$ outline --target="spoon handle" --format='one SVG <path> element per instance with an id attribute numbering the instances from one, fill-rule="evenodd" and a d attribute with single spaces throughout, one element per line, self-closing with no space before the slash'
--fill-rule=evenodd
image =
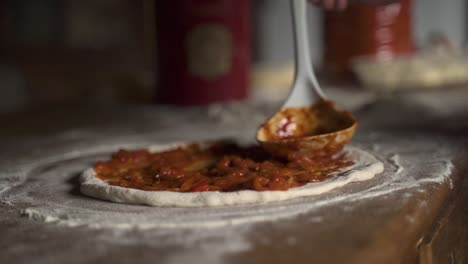
<path id="1" fill-rule="evenodd" d="M 285 105 L 287 106 L 292 105 L 301 105 L 311 101 L 315 101 L 320 98 L 312 98 L 317 97 L 325 98 L 313 71 L 312 66 L 309 49 L 308 29 L 306 11 L 307 13 L 307 0 L 290 0 L 292 15 L 294 41 L 295 71 L 295 78 L 293 87 L 290 96 Z"/>

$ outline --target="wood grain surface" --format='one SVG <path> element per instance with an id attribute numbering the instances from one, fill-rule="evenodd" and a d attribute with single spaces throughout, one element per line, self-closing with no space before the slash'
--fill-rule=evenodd
<path id="1" fill-rule="evenodd" d="M 423 192 L 420 188 L 392 192 L 382 197 L 357 201 L 349 212 L 343 207 L 328 206 L 318 222 L 311 222 L 314 212 L 286 219 L 256 224 L 244 237 L 250 246 L 243 250 L 228 252 L 217 258 L 210 256 L 207 250 L 193 251 L 190 259 L 191 263 L 422 263 L 467 263 L 467 187 L 464 183 L 468 170 L 468 156 L 465 152 L 468 132 L 468 107 L 448 102 L 434 107 L 429 103 L 445 97 L 455 98 L 466 95 L 466 93 L 451 92 L 417 95 L 404 99 L 396 97 L 379 100 L 355 110 L 360 122 L 357 141 L 376 133 L 398 137 L 417 134 L 454 145 L 454 170 L 450 176 L 450 181 L 425 185 Z M 176 245 L 165 246 L 157 241 L 163 237 L 155 236 L 150 240 L 152 230 L 135 230 L 125 234 L 126 239 L 132 238 L 132 243 L 119 242 L 119 237 L 110 231 L 83 227 L 66 227 L 29 219 L 23 216 L 16 206 L 0 203 L 0 263 L 184 263 L 176 256 L 182 256 L 192 249 Z M 68 133 L 72 141 L 95 137 L 93 133 L 74 133 L 70 131 L 99 131 L 105 135 L 152 133 L 164 124 L 158 107 L 152 106 L 62 106 L 0 116 L 2 127 L 0 134 L 0 161 L 14 162 L 11 157 L 21 157 L 35 141 Z M 173 118 L 204 111 L 199 108 L 181 109 L 173 108 Z M 198 246 L 209 245 L 210 237 L 201 239 Z M 265 106 L 265 113 L 275 110 L 273 106 Z M 110 236 L 116 239 L 101 239 Z"/>

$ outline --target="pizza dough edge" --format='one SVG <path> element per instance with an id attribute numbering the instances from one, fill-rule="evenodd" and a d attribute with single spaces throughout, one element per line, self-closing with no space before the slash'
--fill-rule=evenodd
<path id="1" fill-rule="evenodd" d="M 232 192 L 212 192 L 214 191 L 185 193 L 164 191 L 147 191 L 110 185 L 96 177 L 96 173 L 92 167 L 84 171 L 80 178 L 80 191 L 87 196 L 118 203 L 133 204 L 140 204 L 159 207 L 206 207 L 236 205 L 259 204 L 268 202 L 281 201 L 307 196 L 318 195 L 346 185 L 350 183 L 369 180 L 384 171 L 384 164 L 374 156 L 366 151 L 353 147 L 347 146 L 346 150 L 355 162 L 355 164 L 327 180 L 319 183 L 310 183 L 301 187 L 290 189 L 286 191 L 264 191 L 260 192 L 256 191 L 248 190 Z M 167 146 L 174 146 L 174 143 L 169 145 L 158 145 L 147 147 L 152 151 L 167 149 Z"/>

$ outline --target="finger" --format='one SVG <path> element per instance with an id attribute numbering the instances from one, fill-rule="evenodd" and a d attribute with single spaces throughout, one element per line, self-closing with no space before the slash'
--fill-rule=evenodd
<path id="1" fill-rule="evenodd" d="M 348 0 L 337 0 L 336 8 L 339 10 L 343 10 L 346 9 L 346 8 L 348 4 Z"/>
<path id="2" fill-rule="evenodd" d="M 322 3 L 325 9 L 327 10 L 331 10 L 333 9 L 335 4 L 335 0 L 323 0 Z"/>
<path id="3" fill-rule="evenodd" d="M 319 5 L 321 2 L 321 0 L 309 0 L 309 2 L 315 5 Z"/>

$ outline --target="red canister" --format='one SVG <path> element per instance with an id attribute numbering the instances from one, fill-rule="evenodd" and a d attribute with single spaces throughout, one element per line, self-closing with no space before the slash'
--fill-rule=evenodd
<path id="1" fill-rule="evenodd" d="M 356 2 L 350 4 L 349 8 L 342 12 L 338 12 L 330 11 L 325 13 L 324 20 L 324 45 L 325 49 L 324 60 L 324 69 L 327 74 L 345 78 L 351 74 L 351 63 L 354 58 L 361 56 L 373 56 L 378 59 L 390 59 L 393 57 L 413 52 L 412 26 L 411 24 L 412 0 L 400 0 L 400 1 L 383 5 L 373 5 Z"/>
<path id="2" fill-rule="evenodd" d="M 250 0 L 156 0 L 156 13 L 157 73 L 156 100 L 160 103 L 187 105 L 205 104 L 223 101 L 244 99 L 247 95 L 248 87 L 250 56 Z"/>

